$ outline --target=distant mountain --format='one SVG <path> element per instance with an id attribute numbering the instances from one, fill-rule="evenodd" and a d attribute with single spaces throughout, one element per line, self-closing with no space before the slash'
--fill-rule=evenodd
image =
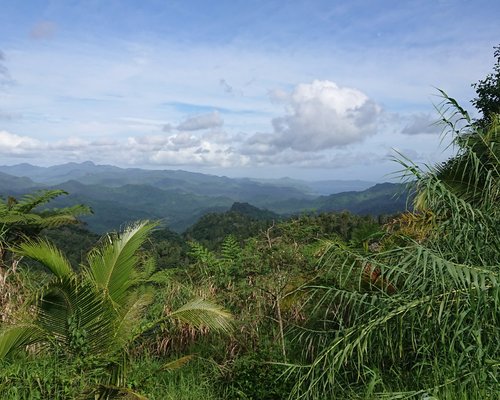
<path id="1" fill-rule="evenodd" d="M 329 180 L 311 181 L 299 180 L 288 178 L 282 178 L 278 179 L 252 179 L 255 181 L 263 183 L 272 184 L 278 186 L 294 187 L 308 194 L 316 196 L 322 195 L 326 195 L 345 192 L 348 191 L 361 191 L 369 188 L 376 184 L 376 182 L 357 180 Z"/>
<path id="2" fill-rule="evenodd" d="M 159 189 L 194 194 L 202 196 L 227 197 L 237 201 L 246 201 L 263 206 L 270 200 L 288 198 L 312 198 L 308 194 L 294 187 L 282 186 L 258 182 L 247 179 L 235 179 L 179 170 L 147 170 L 136 168 L 129 168 L 125 169 L 107 165 L 96 165 L 90 161 L 82 163 L 70 163 L 48 167 L 39 167 L 28 164 L 21 164 L 13 166 L 0 166 L 0 172 L 20 177 L 27 177 L 40 184 L 51 185 L 58 185 L 71 180 L 90 185 L 104 185 L 108 187 L 118 187 L 129 184 L 134 185 L 149 185 Z"/>
<path id="3" fill-rule="evenodd" d="M 211 197 L 179 192 L 175 190 L 162 190 L 149 185 L 126 185 L 118 187 L 109 187 L 102 185 L 86 185 L 76 181 L 70 181 L 54 186 L 67 191 L 70 195 L 55 200 L 51 205 L 58 207 L 79 203 L 88 204 L 93 210 L 95 214 L 83 218 L 91 230 L 100 233 L 113 229 L 117 229 L 125 223 L 141 219 L 160 219 L 171 229 L 178 232 L 182 231 L 192 224 L 205 213 L 211 211 L 226 211 L 234 201 L 225 197 Z"/>
<path id="4" fill-rule="evenodd" d="M 40 167 L 25 163 L 11 166 L 0 166 L 0 171 L 8 174 L 20 177 L 27 177 L 38 183 L 51 185 L 54 184 L 58 184 L 70 180 L 79 180 L 98 171 L 101 173 L 110 172 L 116 170 L 120 170 L 120 168 L 107 165 L 100 165 L 98 166 L 91 162 L 87 161 L 82 163 L 74 163 L 74 162 L 48 167 Z"/>
<path id="5" fill-rule="evenodd" d="M 373 186 L 366 190 L 358 192 L 350 192 L 340 193 L 318 198 L 319 211 L 336 211 L 347 210 L 355 214 L 368 215 L 393 214 L 407 209 L 409 201 L 408 186 L 403 184 L 387 183 L 381 183 Z"/>
<path id="6" fill-rule="evenodd" d="M 374 186 L 376 182 L 365 181 L 359 180 L 324 180 L 320 181 L 305 182 L 312 189 L 314 193 L 321 195 L 327 195 L 351 191 L 362 191 Z"/>
<path id="7" fill-rule="evenodd" d="M 5 193 L 5 195 L 14 195 L 18 193 L 23 193 L 32 188 L 34 188 L 38 185 L 30 179 L 26 177 L 22 177 L 14 176 L 4 173 L 0 172 L 0 188 L 4 188 L 8 190 L 8 193 Z M 4 195 L 4 193 L 0 191 L 0 195 Z"/>
<path id="8" fill-rule="evenodd" d="M 302 199 L 289 199 L 269 205 L 269 209 L 280 214 L 293 214 L 299 212 L 318 211 L 316 212 L 348 211 L 352 213 L 363 215 L 370 215 L 391 214 L 403 211 L 407 209 L 408 201 L 408 188 L 405 184 L 384 183 L 377 184 L 366 190 L 357 192 L 353 191 L 318 197 L 312 200 Z"/>
<path id="9" fill-rule="evenodd" d="M 363 181 L 327 181 L 307 182 L 287 178 L 275 180 L 234 179 L 179 170 L 146 170 L 135 168 L 124 169 L 108 165 L 96 165 L 91 162 L 80 163 L 71 163 L 49 167 L 39 167 L 26 164 L 0 167 L 0 196 L 19 195 L 43 188 L 56 188 L 66 190 L 70 195 L 56 199 L 50 206 L 57 207 L 82 203 L 91 206 L 95 214 L 84 218 L 91 230 L 99 233 L 119 228 L 125 223 L 139 219 L 161 219 L 173 231 L 182 232 L 208 213 L 229 211 L 238 214 L 240 223 L 246 218 L 257 220 L 275 219 L 278 214 L 287 215 L 311 211 L 339 211 L 346 210 L 360 214 L 387 214 L 405 210 L 407 195 L 396 195 L 404 189 L 402 185 L 388 183 L 375 185 L 368 189 L 319 196 L 313 194 L 337 190 L 341 188 L 364 187 L 371 183 Z"/>

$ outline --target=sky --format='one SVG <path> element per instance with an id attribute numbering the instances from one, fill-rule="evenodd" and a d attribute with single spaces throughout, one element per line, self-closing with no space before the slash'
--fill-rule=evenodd
<path id="1" fill-rule="evenodd" d="M 493 71 L 493 47 L 500 44 L 500 1 L 492 0 L 461 1 L 457 0 L 267 1 L 67 0 L 0 0 L 0 165 L 25 163 L 44 166 L 89 160 L 99 164 L 156 169 L 179 169 L 235 177 L 322 179 L 360 179 L 376 181 L 390 180 L 402 167 L 392 159 L 399 153 L 419 164 L 431 164 L 445 160 L 452 152 L 439 124 L 439 87 L 474 114 L 470 100 L 476 96 L 471 85 Z"/>

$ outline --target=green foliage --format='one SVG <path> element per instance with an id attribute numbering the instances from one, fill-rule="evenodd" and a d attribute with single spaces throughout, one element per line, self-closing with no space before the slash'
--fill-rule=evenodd
<path id="1" fill-rule="evenodd" d="M 457 156 L 448 162 L 449 168 L 444 175 L 442 166 L 423 171 L 406 160 L 401 161 L 408 175 L 417 179 L 416 213 L 411 216 L 418 225 L 432 224 L 418 243 L 406 236 L 386 239 L 394 246 L 375 253 L 357 251 L 339 242 L 330 242 L 323 258 L 320 273 L 333 275 L 334 279 L 326 284 L 310 284 L 303 289 L 310 293 L 311 305 L 308 325 L 295 329 L 295 339 L 304 349 L 305 368 L 293 367 L 290 372 L 299 373 L 291 398 L 417 398 L 428 396 L 440 398 L 494 399 L 500 392 L 498 377 L 500 346 L 497 339 L 500 335 L 500 233 L 500 209 L 498 199 L 500 183 L 498 148 L 498 120 L 495 116 L 487 131 L 478 129 L 453 99 L 446 97 L 444 105 L 450 113 L 446 120 L 458 151 Z"/>
<path id="2" fill-rule="evenodd" d="M 155 257 L 157 268 L 161 270 L 168 268 L 177 268 L 184 267 L 188 262 L 188 254 L 189 247 L 185 240 L 178 234 L 166 228 L 160 228 L 153 232 L 151 238 L 145 246 L 145 250 Z"/>
<path id="3" fill-rule="evenodd" d="M 219 249 L 222 243 L 227 236 L 232 235 L 241 242 L 244 240 L 256 235 L 267 228 L 272 223 L 272 219 L 258 218 L 254 209 L 250 215 L 242 212 L 242 208 L 240 206 L 233 208 L 237 211 L 231 210 L 224 213 L 210 213 L 203 216 L 193 225 L 186 230 L 183 236 L 189 241 L 195 241 L 200 243 L 212 250 Z M 266 212 L 261 210 L 264 216 L 268 215 Z"/>
<path id="4" fill-rule="evenodd" d="M 0 363 L 0 395 L 1 399 L 18 400 L 38 400 L 47 399 L 62 400 L 84 398 L 94 398 L 87 389 L 98 385 L 103 371 L 98 368 L 82 373 L 81 366 L 77 363 L 70 363 L 62 356 L 53 354 L 42 357 L 21 357 L 14 362 Z M 134 358 L 127 373 L 129 377 L 124 393 L 131 397 L 134 393 L 136 399 L 139 392 L 148 394 L 147 399 L 152 400 L 195 400 L 202 399 L 211 400 L 220 399 L 215 390 L 209 376 L 218 376 L 218 370 L 211 364 L 205 361 L 195 359 L 181 369 L 165 371 L 162 367 L 162 361 L 146 355 L 140 358 Z"/>
<path id="5" fill-rule="evenodd" d="M 39 236 L 49 241 L 63 253 L 71 264 L 74 269 L 79 269 L 80 264 L 84 263 L 87 254 L 98 240 L 100 236 L 91 232 L 84 227 L 77 225 L 69 225 L 50 229 L 45 229 L 40 232 Z"/>
<path id="6" fill-rule="evenodd" d="M 55 354 L 49 356 L 33 358 L 28 356 L 19 358 L 14 362 L 0 362 L 1 373 L 0 376 L 0 396 L 2 399 L 17 400 L 38 400 L 47 399 L 62 400 L 80 397 L 83 391 L 87 388 L 97 384 L 100 375 L 103 372 L 97 369 L 82 374 L 80 366 L 75 363 L 69 363 L 62 357 Z"/>
<path id="7" fill-rule="evenodd" d="M 283 379 L 283 367 L 271 361 L 280 357 L 279 353 L 266 352 L 261 349 L 253 353 L 244 355 L 236 359 L 231 366 L 230 371 L 226 375 L 221 377 L 219 384 L 225 388 L 225 392 L 228 397 L 232 399 L 253 400 L 282 400 L 287 399 L 294 383 Z"/>
<path id="8" fill-rule="evenodd" d="M 36 233 L 45 228 L 77 223 L 78 221 L 77 216 L 89 214 L 91 211 L 89 207 L 82 205 L 76 205 L 69 207 L 54 209 L 40 209 L 41 206 L 53 200 L 62 195 L 67 195 L 67 192 L 60 190 L 46 190 L 26 195 L 18 200 L 14 197 L 10 197 L 4 202 L 0 202 L 0 224 L 9 230 L 10 234 L 14 234 L 18 235 L 23 234 Z"/>
<path id="9" fill-rule="evenodd" d="M 21 351 L 34 343 L 41 352 L 46 348 L 65 356 L 68 362 L 78 364 L 83 371 L 100 370 L 100 385 L 95 392 L 108 397 L 129 391 L 123 388 L 126 381 L 128 362 L 128 350 L 132 343 L 144 333 L 169 320 L 176 320 L 200 328 L 227 331 L 231 329 L 229 313 L 205 300 L 195 299 L 176 310 L 157 316 L 155 320 L 144 323 L 143 318 L 146 308 L 153 298 L 148 281 L 154 270 L 154 263 L 143 257 L 139 250 L 156 224 L 142 222 L 129 227 L 120 235 L 108 235 L 89 253 L 87 265 L 82 265 L 80 273 L 74 272 L 69 263 L 58 249 L 42 239 L 21 243 L 15 250 L 18 254 L 38 261 L 50 272 L 51 278 L 41 289 L 31 307 L 30 323 L 18 323 L 4 328 L 0 334 L 0 354 L 5 360 L 16 351 Z"/>
<path id="10" fill-rule="evenodd" d="M 493 73 L 488 74 L 485 79 L 481 80 L 471 86 L 476 90 L 477 97 L 472 100 L 472 104 L 482 113 L 482 118 L 477 121 L 476 122 L 480 128 L 486 128 L 491 122 L 492 115 L 500 114 L 500 46 L 496 46 L 494 49 L 494 56 L 496 59 L 496 63 L 493 68 Z"/>
<path id="11" fill-rule="evenodd" d="M 79 223 L 78 216 L 90 214 L 92 211 L 89 207 L 82 205 L 76 205 L 69 207 L 54 209 L 43 209 L 42 206 L 62 195 L 68 194 L 61 190 L 44 190 L 32 194 L 28 194 L 24 196 L 19 200 L 13 197 L 9 197 L 4 201 L 0 201 L 0 262 L 5 261 L 5 248 L 17 242 L 25 237 L 35 237 L 43 228 L 52 228 L 70 224 L 75 224 Z"/>

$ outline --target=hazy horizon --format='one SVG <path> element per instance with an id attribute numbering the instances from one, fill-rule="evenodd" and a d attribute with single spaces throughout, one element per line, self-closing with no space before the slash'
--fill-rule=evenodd
<path id="1" fill-rule="evenodd" d="M 172 171 L 170 170 L 180 171 L 225 177 L 237 179 L 255 179 L 264 181 L 287 180 L 306 181 L 310 182 L 333 181 L 351 181 L 370 182 L 374 184 L 385 182 L 396 182 L 399 180 L 393 176 L 388 176 L 384 179 L 379 181 L 373 181 L 365 179 L 335 179 L 333 178 L 317 179 L 309 177 L 302 178 L 298 177 L 291 177 L 286 175 L 275 177 L 270 177 L 266 175 L 240 175 L 236 172 L 231 170 L 226 170 L 225 173 L 212 173 L 205 171 L 199 171 L 180 168 L 167 168 L 158 166 L 155 168 L 154 166 L 149 168 L 148 167 L 128 166 L 121 166 L 110 164 L 98 163 L 89 160 L 85 161 L 70 161 L 66 163 L 41 165 L 34 163 L 26 162 L 10 164 L 4 164 L 0 165 L 0 168 L 7 167 L 13 167 L 21 165 L 29 165 L 35 167 L 47 168 L 61 166 L 72 163 L 77 164 L 91 163 L 96 166 L 111 166 L 123 169 L 131 168 L 154 171 Z"/>
<path id="2" fill-rule="evenodd" d="M 475 116 L 470 101 L 475 95 L 471 84 L 485 77 L 494 64 L 493 47 L 499 44 L 498 29 L 499 2 L 485 1 L 366 2 L 298 1 L 213 2 L 187 1 L 169 3 L 154 1 L 65 2 L 35 0 L 1 2 L 0 24 L 0 165 L 27 163 L 44 166 L 89 160 L 95 163 L 147 169 L 176 169 L 230 177 L 364 180 L 378 182 L 396 179 L 391 174 L 401 168 L 389 159 L 399 151 L 416 162 L 431 164 L 444 160 L 452 153 L 441 144 L 440 127 L 432 124 L 440 118 L 433 105 L 439 103 L 437 87 L 446 91 Z"/>

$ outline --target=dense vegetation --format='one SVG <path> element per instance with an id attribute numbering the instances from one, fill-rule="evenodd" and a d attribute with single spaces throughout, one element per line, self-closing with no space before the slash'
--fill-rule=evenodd
<path id="1" fill-rule="evenodd" d="M 233 204 L 249 203 L 259 208 L 270 210 L 267 218 L 272 219 L 273 212 L 285 215 L 314 211 L 347 211 L 364 215 L 388 214 L 403 211 L 406 207 L 406 197 L 400 184 L 375 185 L 361 181 L 342 181 L 304 182 L 285 179 L 260 182 L 248 179 L 235 179 L 177 171 L 161 171 L 134 169 L 124 169 L 87 162 L 79 164 L 71 163 L 50 167 L 37 167 L 27 164 L 0 167 L 0 194 L 17 197 L 38 189 L 63 189 L 70 195 L 56 199 L 52 204 L 57 207 L 67 207 L 77 203 L 85 204 L 93 209 L 94 213 L 81 218 L 93 232 L 100 234 L 113 230 L 119 230 L 123 224 L 145 219 L 155 220 L 160 219 L 171 229 L 179 233 L 183 232 L 207 213 L 219 213 L 230 210 Z M 324 185 L 323 190 L 318 189 L 319 184 Z M 340 193 L 343 189 L 352 191 Z"/>
<path id="2" fill-rule="evenodd" d="M 232 399 L 499 399 L 500 385 L 500 120 L 494 97 L 489 96 L 491 107 L 479 108 L 483 115 L 476 120 L 443 92 L 442 117 L 457 153 L 448 161 L 425 170 L 405 159 L 400 160 L 403 178 L 410 182 L 412 209 L 396 216 L 378 218 L 320 211 L 286 219 L 241 203 L 224 213 L 208 214 L 182 236 L 150 222 L 139 222 L 125 228 L 121 234 L 108 234 L 96 242 L 96 236 L 81 227 L 66 226 L 82 208 L 45 211 L 36 207 L 62 193 L 44 192 L 18 200 L 10 198 L 0 208 L 2 330 L 0 334 L 0 397 L 15 399 L 63 399 L 67 398 Z M 496 74 L 476 84 L 479 99 L 499 82 Z M 49 239 L 71 256 L 66 258 Z"/>

